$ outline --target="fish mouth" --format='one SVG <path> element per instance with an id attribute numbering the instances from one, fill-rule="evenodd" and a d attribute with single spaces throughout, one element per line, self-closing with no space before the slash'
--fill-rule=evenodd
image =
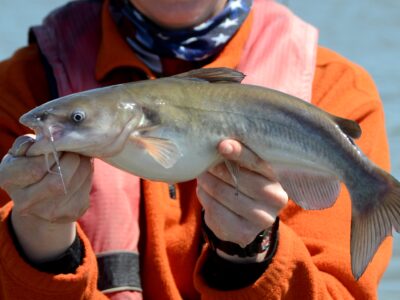
<path id="1" fill-rule="evenodd" d="M 36 136 L 35 142 L 28 151 L 28 155 L 39 155 L 51 153 L 55 151 L 59 151 L 57 146 L 57 142 L 61 140 L 64 132 L 64 126 L 57 124 L 53 124 L 49 125 L 45 124 L 41 124 L 40 126 L 38 125 L 30 127 L 34 132 Z"/>
<path id="2" fill-rule="evenodd" d="M 33 130 L 36 136 L 36 140 L 39 141 L 43 140 L 43 139 L 54 142 L 60 139 L 63 135 L 64 130 L 64 126 L 61 124 L 47 124 L 44 122 L 38 122 L 35 124 L 30 124 L 32 125 L 28 127 Z"/>

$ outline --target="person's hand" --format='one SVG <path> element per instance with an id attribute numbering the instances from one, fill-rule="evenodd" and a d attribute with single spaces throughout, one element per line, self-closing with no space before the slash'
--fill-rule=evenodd
<path id="1" fill-rule="evenodd" d="M 48 164 L 44 156 L 27 156 L 27 152 L 34 141 L 34 136 L 26 135 L 17 138 L 9 152 L 3 159 L 0 165 L 0 185 L 10 196 L 14 202 L 12 217 L 12 223 L 18 239 L 28 258 L 37 261 L 46 260 L 61 253 L 68 248 L 75 238 L 75 221 L 85 212 L 89 205 L 89 196 L 93 171 L 90 158 L 71 153 L 58 153 L 66 192 L 63 185 L 52 155 L 48 155 Z M 48 173 L 48 167 L 53 171 Z"/>
<path id="2" fill-rule="evenodd" d="M 218 145 L 218 150 L 225 159 L 236 163 L 239 167 L 237 178 L 238 189 L 225 163 L 220 163 L 198 177 L 198 187 L 197 191 L 198 197 L 204 209 L 204 217 L 206 225 L 210 228 L 219 239 L 236 243 L 243 247 L 252 242 L 261 231 L 272 226 L 280 211 L 288 203 L 288 196 L 276 179 L 274 174 L 267 162 L 262 159 L 235 140 L 224 140 Z"/>

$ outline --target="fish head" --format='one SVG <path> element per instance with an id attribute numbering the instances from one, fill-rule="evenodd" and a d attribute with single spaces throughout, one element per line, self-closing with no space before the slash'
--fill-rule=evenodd
<path id="1" fill-rule="evenodd" d="M 107 88 L 93 90 L 74 94 L 53 100 L 35 108 L 21 116 L 19 122 L 35 131 L 36 141 L 29 150 L 28 155 L 38 155 L 50 153 L 57 151 L 65 151 L 74 152 L 93 157 L 101 157 L 110 156 L 121 150 L 130 133 L 138 126 L 142 119 L 142 111 L 141 106 L 131 100 L 129 95 L 119 94 L 116 86 Z"/>

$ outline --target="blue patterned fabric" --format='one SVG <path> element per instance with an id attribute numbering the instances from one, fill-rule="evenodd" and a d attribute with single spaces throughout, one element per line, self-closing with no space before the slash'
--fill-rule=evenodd
<path id="1" fill-rule="evenodd" d="M 125 1 L 125 4 L 119 8 L 118 14 L 132 24 L 134 29 L 127 33 L 126 39 L 129 44 L 148 67 L 158 73 L 162 73 L 162 67 L 160 57 L 172 57 L 187 61 L 201 61 L 209 58 L 218 53 L 222 49 L 238 30 L 250 11 L 252 0 L 227 0 L 226 5 L 220 13 L 212 18 L 202 23 L 190 28 L 170 30 L 161 27 L 150 20 L 140 13 L 129 1 Z"/>

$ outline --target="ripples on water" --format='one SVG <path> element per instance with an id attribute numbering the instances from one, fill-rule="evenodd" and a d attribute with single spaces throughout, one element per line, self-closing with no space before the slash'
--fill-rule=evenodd
<path id="1" fill-rule="evenodd" d="M 309 0 L 284 0 L 280 2 L 288 3 L 290 8 L 320 29 L 320 43 L 335 50 L 366 68 L 373 76 L 380 92 L 383 101 L 386 114 L 386 122 L 392 158 L 392 173 L 400 180 L 400 86 L 399 82 L 400 78 L 400 0 L 366 0 L 362 1 L 332 0 L 321 1 Z M 0 59 L 7 57 L 17 48 L 23 45 L 26 40 L 26 28 L 30 25 L 39 23 L 46 12 L 64 2 L 63 0 L 36 0 L 28 3 L 22 0 L 1 0 L 0 23 Z M 400 237 L 396 235 L 393 259 L 381 283 L 379 290 L 380 299 L 400 299 Z"/>

